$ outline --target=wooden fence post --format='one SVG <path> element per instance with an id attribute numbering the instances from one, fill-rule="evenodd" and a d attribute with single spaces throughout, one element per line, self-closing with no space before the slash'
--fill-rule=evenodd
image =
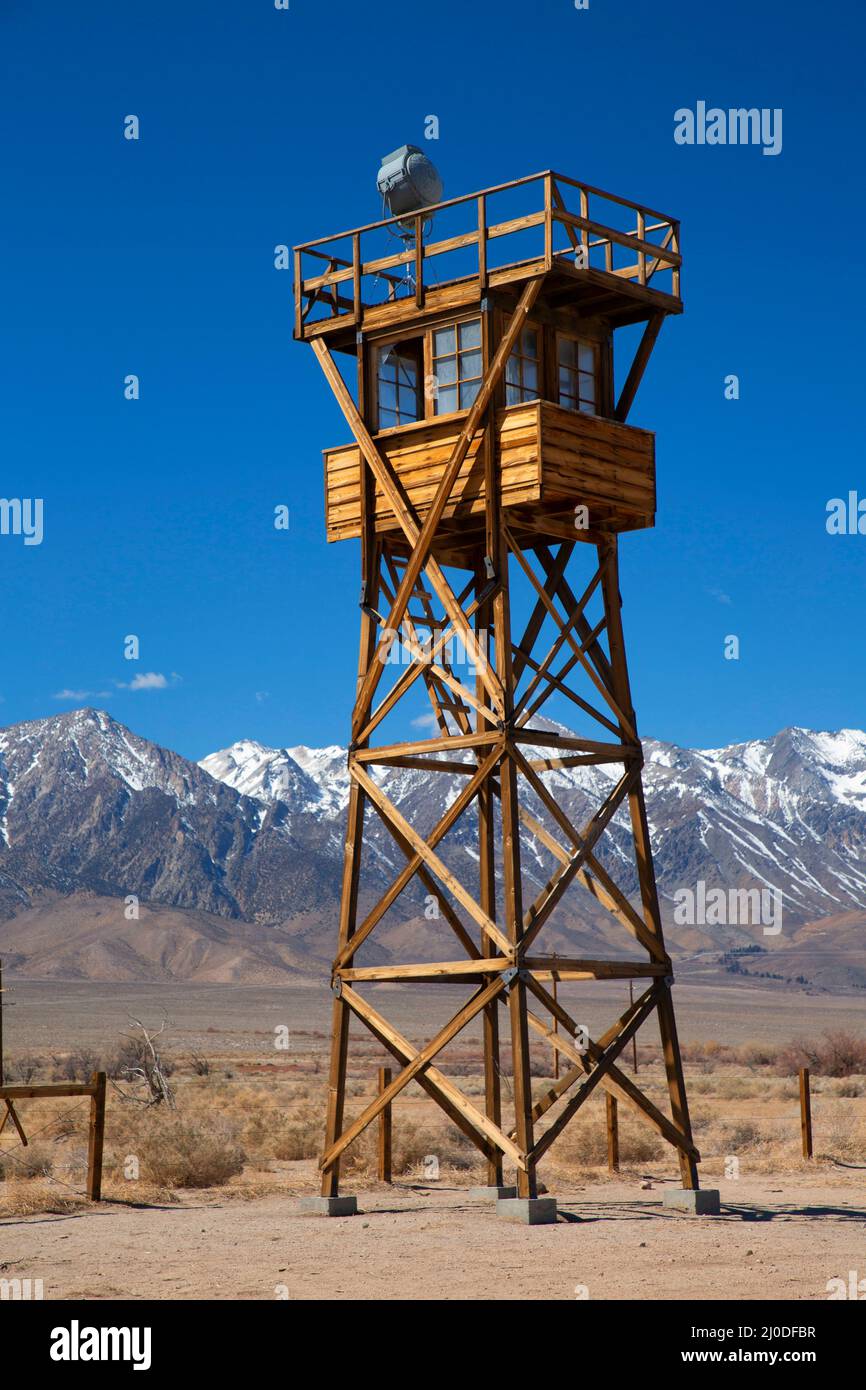
<path id="1" fill-rule="evenodd" d="M 105 1123 L 106 1089 L 106 1072 L 93 1072 L 91 1080 L 93 1090 L 91 1094 L 88 1157 L 87 1194 L 90 1200 L 96 1202 L 101 1200 L 103 1154 Z"/>
<path id="2" fill-rule="evenodd" d="M 608 1167 L 611 1174 L 619 1172 L 619 1144 L 617 1099 L 609 1093 L 606 1093 L 607 1144 L 608 1154 Z"/>
<path id="3" fill-rule="evenodd" d="M 810 1083 L 810 1073 L 808 1068 L 801 1068 L 799 1074 L 799 1081 L 801 1120 L 802 1146 L 803 1158 L 812 1159 L 813 1152 Z"/>
<path id="4" fill-rule="evenodd" d="M 392 1180 L 392 1106 L 388 1103 L 380 1113 L 379 1124 L 378 1172 L 379 1181 L 391 1184 Z M 392 1072 L 391 1067 L 379 1067 L 378 1079 L 379 1095 L 392 1083 Z"/>

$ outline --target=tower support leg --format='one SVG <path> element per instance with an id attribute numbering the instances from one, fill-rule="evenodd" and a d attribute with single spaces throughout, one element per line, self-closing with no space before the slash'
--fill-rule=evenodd
<path id="1" fill-rule="evenodd" d="M 492 921 L 497 917 L 495 866 L 495 834 L 493 794 L 489 783 L 483 786 L 478 798 L 479 874 L 479 903 Z M 499 1002 L 494 1001 L 484 1009 L 482 1025 L 486 1116 L 501 1128 L 501 1096 Z M 490 654 L 489 630 L 492 618 L 491 604 L 479 601 L 476 630 L 479 643 L 488 659 Z M 503 1160 L 501 1150 L 495 1149 L 487 1162 L 487 1183 L 490 1188 L 501 1189 L 503 1184 Z M 488 582 L 483 570 L 476 570 L 475 581 L 476 596 L 479 600 Z M 496 952 L 493 942 L 485 936 L 482 942 L 482 953 L 489 959 Z M 489 723 L 479 711 L 476 723 L 479 730 L 491 728 Z M 485 693 L 483 684 L 478 678 L 475 690 L 482 701 Z"/>
<path id="2" fill-rule="evenodd" d="M 621 615 L 617 540 L 613 536 L 604 547 L 599 547 L 599 560 L 603 567 L 602 583 L 609 641 L 612 691 L 635 731 L 636 723 L 631 696 Z M 659 944 L 663 946 L 663 931 L 642 781 L 638 779 L 628 797 L 639 884 L 646 925 Z M 692 1133 L 677 1032 L 670 990 L 672 979 L 659 992 L 658 1019 L 673 1122 L 691 1142 Z M 697 1189 L 699 1185 L 697 1162 L 680 1149 L 679 1159 L 684 1189 Z"/>

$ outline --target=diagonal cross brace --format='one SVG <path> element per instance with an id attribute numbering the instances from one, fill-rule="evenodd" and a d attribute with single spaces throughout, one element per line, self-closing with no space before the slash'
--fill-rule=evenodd
<path id="1" fill-rule="evenodd" d="M 624 1073 L 613 1065 L 602 1079 L 603 1088 L 631 1105 L 649 1121 L 666 1140 L 691 1159 L 698 1162 L 700 1155 L 691 1137 L 663 1114 Z M 575 1064 L 568 1085 L 589 1069 L 587 1060 L 565 1036 L 550 1029 L 534 1015 L 529 1012 L 528 1021 L 533 1030 L 546 1037 L 552 1046 Z M 530 978 L 527 983 L 532 992 L 573 1037 L 578 1031 L 574 1020 L 536 979 Z M 590 1060 L 599 1056 L 619 1027 L 621 1019 L 597 1042 L 589 1041 L 587 1048 Z M 657 990 L 656 1001 L 657 1009 L 663 997 Z M 564 1076 L 559 1084 L 566 1089 Z M 550 1106 L 542 1101 L 545 1110 Z"/>
<path id="2" fill-rule="evenodd" d="M 312 345 L 346 419 L 353 431 L 357 442 L 410 544 L 414 549 L 421 533 L 417 517 L 391 467 L 379 452 L 336 366 L 327 345 L 320 339 L 315 339 Z M 477 652 L 471 627 L 441 567 L 431 555 L 426 566 L 427 575 L 449 618 L 460 631 L 467 651 L 472 654 Z M 361 691 L 365 689 L 366 679 L 373 675 L 372 691 L 378 681 L 383 664 L 380 659 L 371 663 L 360 687 L 353 717 L 353 738 L 358 739 L 358 733 L 369 710 L 371 694 L 361 701 Z M 497 676 L 486 664 L 478 663 L 473 659 L 495 705 L 502 707 L 502 690 Z"/>
<path id="3" fill-rule="evenodd" d="M 342 996 L 357 1015 L 372 1028 L 372 1024 L 392 1038 L 406 1057 L 407 1063 L 400 1075 L 368 1105 L 362 1113 L 321 1158 L 320 1168 L 330 1168 L 348 1146 L 405 1086 L 419 1075 L 426 1075 L 453 1104 L 458 1104 L 463 1113 L 472 1118 L 479 1130 L 489 1138 L 521 1168 L 525 1168 L 525 1158 L 519 1149 L 499 1128 L 472 1105 L 458 1088 L 430 1064 L 442 1048 L 506 988 L 503 978 L 499 977 L 477 992 L 432 1041 L 419 1051 L 403 1038 L 359 995 L 350 986 L 342 985 Z"/>
<path id="4" fill-rule="evenodd" d="M 446 467 L 421 529 L 413 536 L 405 524 L 396 508 L 395 513 L 413 547 L 387 623 L 389 630 L 395 630 L 401 622 L 419 574 L 426 567 L 435 588 L 433 565 L 438 568 L 431 555 L 433 541 L 462 466 L 481 423 L 509 357 L 541 288 L 543 277 L 536 277 L 525 286 L 508 328 L 481 383 L 478 393 Z M 359 725 L 366 715 L 381 674 L 381 663 L 371 663 L 356 703 L 356 721 Z M 349 397 L 355 419 L 348 421 L 355 426 L 360 425 L 374 452 L 368 461 L 378 477 L 384 464 Z M 466 646 L 476 659 L 474 663 L 481 673 L 488 668 L 471 634 Z M 313 344 L 324 366 L 328 349 L 317 339 Z M 494 703 L 502 706 L 502 689 L 497 676 Z M 454 616 L 446 604 L 446 610 L 454 622 Z M 345 401 L 338 396 L 346 414 Z M 356 427 L 356 438 L 362 443 Z"/>

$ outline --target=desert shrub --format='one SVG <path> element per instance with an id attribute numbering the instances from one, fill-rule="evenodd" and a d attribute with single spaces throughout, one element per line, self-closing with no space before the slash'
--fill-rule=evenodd
<path id="1" fill-rule="evenodd" d="M 223 1118 L 215 1117 L 205 1124 L 180 1114 L 154 1110 L 149 1110 L 131 1149 L 139 1160 L 141 1177 L 162 1187 L 201 1188 L 221 1185 L 242 1171 L 245 1158 L 243 1149 L 238 1141 L 236 1128 Z"/>
<path id="2" fill-rule="evenodd" d="M 690 1109 L 692 1128 L 696 1130 L 707 1128 L 715 1122 L 716 1117 L 713 1111 L 709 1107 L 701 1106 L 692 1106 Z M 690 1090 L 694 1089 L 690 1086 Z"/>
<path id="3" fill-rule="evenodd" d="M 752 1098 L 765 1095 L 767 1090 L 766 1084 L 756 1080 L 734 1076 L 720 1078 L 717 1084 L 716 1093 L 719 1098 L 725 1100 L 732 1100 Z"/>
<path id="4" fill-rule="evenodd" d="M 866 1157 L 866 1139 L 858 1128 L 849 1108 L 837 1109 L 831 1115 L 820 1108 L 814 1117 L 814 1128 L 816 1139 L 816 1151 L 820 1144 L 820 1157 L 839 1159 L 846 1162 L 862 1163 Z"/>
<path id="5" fill-rule="evenodd" d="M 323 1111 L 317 1107 L 303 1106 L 293 1115 L 282 1117 L 280 1125 L 275 1129 L 270 1144 L 270 1151 L 273 1157 L 280 1160 L 293 1161 L 317 1157 L 321 1150 L 323 1141 Z"/>
<path id="6" fill-rule="evenodd" d="M 768 1137 L 755 1122 L 743 1119 L 720 1122 L 715 1132 L 714 1139 L 714 1147 L 726 1153 L 739 1153 L 745 1150 L 754 1148 L 768 1141 Z"/>
<path id="7" fill-rule="evenodd" d="M 768 1067 L 776 1065 L 778 1060 L 778 1048 L 770 1045 L 752 1041 L 740 1048 L 737 1055 L 740 1063 L 752 1070 L 759 1067 Z"/>
<path id="8" fill-rule="evenodd" d="M 6 1064 L 5 1071 L 6 1080 L 8 1084 L 29 1084 L 37 1077 L 50 1071 L 49 1063 L 35 1056 L 19 1056 Z"/>
<path id="9" fill-rule="evenodd" d="M 131 1070 L 142 1069 L 148 1073 L 152 1067 L 152 1058 L 144 1038 L 132 1037 L 124 1037 L 111 1057 L 106 1060 L 104 1068 L 109 1076 L 115 1079 L 126 1079 Z M 175 1072 L 175 1063 L 171 1057 L 160 1053 L 160 1068 L 164 1076 L 169 1077 Z"/>
<path id="10" fill-rule="evenodd" d="M 817 1075 L 841 1078 L 866 1072 L 866 1040 L 843 1030 L 828 1030 L 819 1037 L 798 1037 L 780 1051 L 777 1065 L 780 1074 L 789 1075 L 806 1066 Z"/>
<path id="11" fill-rule="evenodd" d="M 26 1147 L 21 1146 L 0 1156 L 0 1178 L 6 1180 L 43 1178 L 51 1175 L 54 1165 L 54 1156 L 50 1146 L 43 1144 L 30 1144 Z"/>
<path id="12" fill-rule="evenodd" d="M 731 1048 L 716 1040 L 712 1039 L 702 1042 L 681 1043 L 681 1054 L 684 1062 L 692 1064 L 705 1065 L 711 1070 L 713 1065 L 731 1060 L 732 1052 Z"/>
<path id="13" fill-rule="evenodd" d="M 848 1078 L 840 1079 L 835 1089 L 836 1096 L 843 1098 L 858 1098 L 864 1096 L 864 1082 L 863 1078 L 852 1076 Z"/>
<path id="14" fill-rule="evenodd" d="M 82 1048 L 66 1055 L 55 1055 L 52 1059 L 52 1077 L 53 1081 L 89 1082 L 94 1071 L 103 1069 L 103 1062 L 100 1054 L 89 1049 Z"/>
<path id="15" fill-rule="evenodd" d="M 551 1151 L 557 1164 L 563 1167 L 607 1167 L 607 1141 L 606 1122 L 600 1114 L 587 1112 L 578 1116 L 565 1131 Z M 662 1154 L 662 1143 L 653 1129 L 619 1112 L 619 1149 L 621 1165 L 646 1163 L 656 1159 Z"/>
<path id="16" fill-rule="evenodd" d="M 474 1144 L 456 1128 L 444 1128 L 403 1119 L 398 1111 L 394 1114 L 392 1145 L 392 1171 L 395 1176 L 410 1176 L 419 1172 L 426 1157 L 434 1154 L 441 1168 L 467 1169 L 474 1166 L 480 1156 Z M 360 1176 L 373 1177 L 377 1171 L 378 1151 L 378 1129 L 375 1121 L 350 1145 L 345 1155 L 345 1167 L 347 1172 Z M 317 1139 L 321 1142 L 321 1125 Z"/>
<path id="17" fill-rule="evenodd" d="M 405 1121 L 394 1126 L 393 1145 L 393 1171 L 398 1174 L 408 1174 L 422 1166 L 425 1157 L 435 1154 L 441 1167 L 464 1169 L 472 1167 L 480 1156 L 474 1144 L 456 1128 L 440 1129 Z"/>
<path id="18" fill-rule="evenodd" d="M 475 1075 L 470 1075 L 465 1078 L 461 1086 L 463 1093 L 468 1096 L 474 1097 L 483 1096 L 485 1093 L 485 1081 L 483 1076 Z"/>
<path id="19" fill-rule="evenodd" d="M 688 1086 L 689 1095 L 711 1095 L 715 1094 L 717 1084 L 716 1080 L 706 1076 L 696 1076 L 689 1079 Z"/>

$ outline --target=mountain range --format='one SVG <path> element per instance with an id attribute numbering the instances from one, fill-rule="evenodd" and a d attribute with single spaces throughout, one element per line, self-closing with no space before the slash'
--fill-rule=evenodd
<path id="1" fill-rule="evenodd" d="M 345 748 L 267 747 L 246 739 L 194 763 L 131 732 L 102 710 L 84 709 L 0 730 L 0 948 L 5 966 L 25 976 L 112 980 L 183 979 L 258 983 L 326 976 L 336 934 L 342 866 L 343 819 L 349 791 Z M 866 988 L 861 942 L 866 931 L 866 734 L 850 729 L 828 734 L 790 727 L 771 738 L 706 751 L 645 739 L 647 809 L 667 937 L 679 975 L 845 991 Z M 413 883 L 386 914 L 357 961 L 445 959 L 453 953 L 453 938 L 441 922 L 428 920 L 422 886 Z M 574 886 L 544 932 L 542 950 L 627 957 L 634 944 L 582 888 Z M 701 883 L 707 889 L 765 889 L 783 905 L 782 931 L 768 935 L 757 920 L 711 926 L 682 921 L 676 905 Z M 455 776 L 394 768 L 381 770 L 380 783 L 408 821 L 423 834 L 441 817 L 454 794 Z M 548 772 L 544 778 L 575 825 L 580 827 L 603 800 L 617 772 L 611 767 L 582 767 Z M 369 812 L 360 903 L 368 911 L 406 861 L 375 813 Z M 597 855 L 625 892 L 634 896 L 636 885 L 627 815 L 619 813 L 600 842 Z M 469 889 L 477 872 L 471 817 L 465 817 L 442 841 L 438 853 Z M 547 882 L 554 860 L 536 839 L 523 839 L 524 895 L 527 901 Z"/>

